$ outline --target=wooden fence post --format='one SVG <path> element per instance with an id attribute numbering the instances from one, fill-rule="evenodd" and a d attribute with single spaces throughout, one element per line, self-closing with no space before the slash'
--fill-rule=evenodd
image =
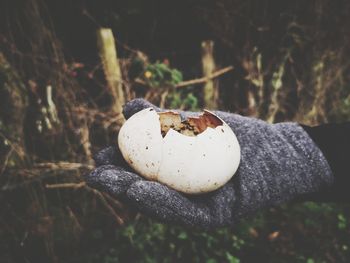
<path id="1" fill-rule="evenodd" d="M 210 77 L 215 71 L 216 67 L 214 58 L 213 54 L 214 46 L 214 42 L 210 40 L 206 40 L 208 41 L 204 41 L 201 43 L 202 53 L 202 68 L 204 77 L 208 77 L 208 81 L 205 84 L 203 90 L 204 96 L 204 104 L 205 108 L 210 109 L 216 109 L 218 105 L 217 106 L 218 94 L 218 84 L 217 80 L 211 79 Z"/>
<path id="2" fill-rule="evenodd" d="M 115 40 L 111 28 L 100 28 L 97 32 L 97 42 L 100 56 L 102 61 L 103 67 L 104 72 L 109 90 L 113 100 L 113 104 L 111 108 L 112 111 L 118 114 L 122 114 L 122 107 L 125 102 L 122 81 L 122 76 L 120 66 L 118 61 L 117 52 L 115 44 Z M 121 118 L 120 124 L 122 124 L 125 118 Z"/>

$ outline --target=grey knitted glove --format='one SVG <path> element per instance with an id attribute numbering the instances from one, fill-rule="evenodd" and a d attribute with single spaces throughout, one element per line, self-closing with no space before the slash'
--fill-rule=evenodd
<path id="1" fill-rule="evenodd" d="M 89 185 L 126 200 L 134 205 L 146 214 L 166 222 L 171 222 L 200 227 L 207 229 L 223 226 L 232 226 L 240 219 L 260 209 L 276 205 L 321 191 L 329 187 L 333 181 L 333 175 L 325 158 L 320 150 L 304 130 L 297 123 L 290 123 L 268 124 L 263 121 L 238 115 L 218 111 L 214 112 L 231 127 L 236 135 L 241 147 L 241 161 L 238 170 L 232 179 L 221 188 L 211 193 L 194 196 L 185 195 L 156 182 L 146 180 L 131 171 L 125 163 L 116 146 L 108 147 L 97 154 L 96 159 L 97 168 L 93 172 L 86 176 L 86 180 Z M 124 114 L 126 118 L 143 109 L 152 106 L 157 110 L 161 110 L 143 99 L 136 99 L 126 104 L 124 108 Z M 184 117 L 197 114 L 188 112 L 180 112 Z"/>

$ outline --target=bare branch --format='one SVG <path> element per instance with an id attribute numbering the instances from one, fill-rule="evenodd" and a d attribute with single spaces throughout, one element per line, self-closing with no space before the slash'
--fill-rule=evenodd
<path id="1" fill-rule="evenodd" d="M 119 225 L 123 225 L 124 224 L 124 220 L 118 215 L 112 206 L 108 203 L 106 199 L 102 194 L 102 193 L 97 190 L 94 189 L 87 186 L 83 187 L 85 188 L 89 191 L 96 195 L 98 198 L 106 208 L 113 216 Z"/>
<path id="2" fill-rule="evenodd" d="M 207 77 L 204 77 L 196 79 L 185 81 L 179 83 L 175 85 L 175 88 L 183 88 L 187 86 L 205 83 L 206 82 L 209 80 L 216 78 L 228 72 L 233 70 L 234 68 L 233 66 L 229 66 L 216 71 Z M 137 83 L 142 85 L 146 85 L 148 84 L 144 81 L 138 78 L 134 81 Z"/>
<path id="3" fill-rule="evenodd" d="M 86 184 L 85 182 L 81 182 L 79 183 L 68 183 L 52 184 L 47 184 L 44 186 L 48 189 L 58 189 L 69 188 L 76 189 L 81 188 L 86 186 Z"/>
<path id="4" fill-rule="evenodd" d="M 36 168 L 46 168 L 56 170 L 67 170 L 86 169 L 93 169 L 94 167 L 93 165 L 89 164 L 79 163 L 61 162 L 54 163 L 52 162 L 48 162 L 44 163 L 37 163 L 33 166 Z"/>
<path id="5" fill-rule="evenodd" d="M 88 186 L 87 186 L 85 182 L 81 182 L 79 183 L 69 183 L 51 184 L 47 184 L 45 187 L 48 189 L 71 189 L 75 190 L 78 189 L 83 188 L 87 191 L 92 193 L 93 194 L 99 199 L 106 209 L 110 212 L 117 222 L 120 225 L 124 224 L 124 219 L 121 218 L 117 213 L 110 203 L 111 203 L 117 208 L 122 210 L 123 206 L 118 200 L 114 199 L 107 194 L 101 192 Z"/>

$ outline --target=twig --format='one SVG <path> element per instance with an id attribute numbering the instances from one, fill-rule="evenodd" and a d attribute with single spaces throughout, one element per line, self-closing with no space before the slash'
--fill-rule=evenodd
<path id="1" fill-rule="evenodd" d="M 82 106 L 81 106 L 73 108 L 69 111 L 73 111 L 78 115 L 83 115 L 88 118 L 90 122 L 97 122 L 97 121 L 102 124 L 102 126 L 106 129 L 112 125 L 113 124 L 117 124 L 120 128 L 120 123 L 123 121 L 124 117 L 121 113 L 103 112 L 98 110 L 90 109 L 86 107 Z"/>
<path id="2" fill-rule="evenodd" d="M 79 183 L 68 183 L 52 184 L 47 184 L 44 186 L 48 189 L 56 189 L 69 188 L 76 189 L 81 188 L 86 186 L 86 184 L 85 182 L 81 182 Z"/>
<path id="3" fill-rule="evenodd" d="M 6 145 L 7 143 L 11 148 L 10 153 L 9 151 L 8 156 L 5 157 L 8 158 L 13 151 L 23 160 L 25 156 L 24 149 L 17 143 L 11 141 L 6 135 L 1 132 L 0 133 L 0 137 L 2 137 Z M 5 170 L 7 163 L 7 161 L 6 161 L 4 166 L 1 170 L 0 168 L 1 171 Z"/>
<path id="4" fill-rule="evenodd" d="M 111 197 L 110 195 L 106 193 L 102 193 L 105 199 L 106 199 L 113 204 L 119 209 L 123 209 L 124 208 L 123 204 L 116 199 Z"/>
<path id="5" fill-rule="evenodd" d="M 169 92 L 168 88 L 166 91 L 161 94 L 160 105 L 159 103 L 160 107 L 160 108 L 164 108 L 165 106 L 166 98 Z"/>
<path id="6" fill-rule="evenodd" d="M 124 220 L 117 214 L 113 208 L 114 207 L 111 207 L 104 196 L 98 191 L 94 189 L 87 186 L 83 188 L 85 188 L 89 191 L 96 195 L 100 200 L 102 203 L 107 209 L 114 217 L 119 225 L 123 225 L 124 224 Z"/>
<path id="7" fill-rule="evenodd" d="M 86 169 L 93 169 L 94 167 L 93 165 L 89 164 L 79 163 L 61 162 L 54 163 L 52 162 L 48 162 L 44 163 L 37 163 L 33 166 L 36 168 L 47 168 L 57 170 L 67 170 Z"/>
<path id="8" fill-rule="evenodd" d="M 4 166 L 1 168 L 0 169 L 0 174 L 1 176 L 7 167 L 7 163 L 8 165 L 9 158 L 13 152 L 14 150 L 14 148 L 11 148 L 6 154 L 2 165 Z"/>
<path id="9" fill-rule="evenodd" d="M 218 77 L 228 72 L 233 70 L 234 68 L 233 66 L 229 66 L 216 71 L 207 77 L 204 77 L 196 79 L 185 81 L 179 83 L 174 86 L 176 88 L 182 88 L 190 85 L 194 85 L 203 83 L 207 82 L 207 81 Z M 146 85 L 148 84 L 144 81 L 138 78 L 135 81 L 136 83 L 144 85 Z"/>
<path id="10" fill-rule="evenodd" d="M 69 206 L 66 207 L 66 208 L 69 216 L 73 222 L 73 224 L 77 227 L 72 229 L 74 230 L 76 230 L 80 233 L 82 232 L 83 228 L 80 223 L 77 217 Z M 74 231 L 75 232 L 74 234 L 78 233 L 75 231 Z"/>
<path id="11" fill-rule="evenodd" d="M 120 209 L 123 207 L 121 203 L 116 200 L 115 200 L 108 195 L 107 194 L 103 194 L 97 190 L 94 189 L 88 186 L 87 186 L 85 182 L 82 182 L 78 183 L 71 183 L 51 184 L 47 184 L 45 187 L 48 189 L 72 189 L 77 190 L 75 189 L 83 188 L 89 192 L 93 193 L 102 203 L 106 208 L 113 216 L 119 225 L 120 225 L 124 224 L 124 220 L 118 215 L 114 209 L 108 202 L 109 201 L 113 204 L 118 208 Z"/>
<path id="12" fill-rule="evenodd" d="M 234 68 L 233 66 L 229 66 L 222 69 L 218 70 L 212 74 L 207 77 L 204 77 L 192 80 L 185 81 L 181 82 L 174 86 L 177 88 L 181 88 L 186 86 L 198 84 L 207 82 L 209 80 L 220 76 L 228 72 L 233 70 Z"/>
<path id="13" fill-rule="evenodd" d="M 91 149 L 91 143 L 89 138 L 90 136 L 89 127 L 88 129 L 88 125 L 85 120 L 81 125 L 79 131 L 79 138 L 80 142 L 83 147 L 84 155 L 85 153 L 86 161 L 90 164 L 94 163 L 93 162 L 93 159 Z"/>

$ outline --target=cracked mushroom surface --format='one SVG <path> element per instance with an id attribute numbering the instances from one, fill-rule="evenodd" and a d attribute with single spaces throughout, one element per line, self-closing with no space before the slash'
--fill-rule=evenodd
<path id="1" fill-rule="evenodd" d="M 204 111 L 199 117 L 190 117 L 182 121 L 180 114 L 174 111 L 169 111 L 157 113 L 153 108 L 147 108 L 131 116 L 121 128 L 118 137 L 118 144 L 124 158 L 135 171 L 147 179 L 158 181 L 178 191 L 191 194 L 205 193 L 215 190 L 224 185 L 234 174 L 238 167 L 240 159 L 240 147 L 236 137 L 231 128 L 221 119 L 209 111 Z"/>

